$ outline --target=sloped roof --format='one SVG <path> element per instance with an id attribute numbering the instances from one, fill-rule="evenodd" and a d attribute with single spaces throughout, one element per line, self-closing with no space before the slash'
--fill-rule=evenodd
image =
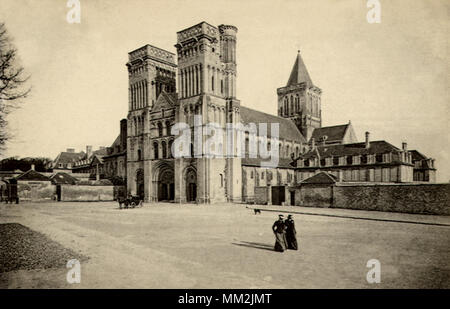
<path id="1" fill-rule="evenodd" d="M 308 86 L 312 86 L 313 84 L 307 69 L 300 54 L 299 50 L 293 67 L 288 81 L 286 86 L 290 86 L 295 85 L 302 83 L 306 83 Z"/>
<path id="2" fill-rule="evenodd" d="M 317 146 L 316 149 L 318 150 L 310 151 L 300 157 L 303 159 L 316 157 L 318 152 L 321 158 L 337 156 L 337 157 L 342 156 L 370 154 L 381 154 L 385 153 L 401 151 L 400 149 L 394 146 L 387 142 L 382 140 L 383 141 L 371 141 L 369 147 L 370 148 L 365 148 L 365 143 L 340 144 L 336 145 Z"/>
<path id="3" fill-rule="evenodd" d="M 92 155 L 106 155 L 108 153 L 108 149 L 105 147 L 106 148 L 96 150 L 92 152 Z"/>
<path id="4" fill-rule="evenodd" d="M 303 143 L 306 143 L 306 140 L 298 129 L 296 125 L 289 119 L 269 114 L 242 106 L 241 105 L 240 110 L 241 122 L 246 125 L 250 123 L 255 123 L 257 127 L 259 123 L 279 123 L 279 139 L 284 139 L 291 140 Z M 267 125 L 267 136 L 271 138 L 271 125 Z"/>
<path id="5" fill-rule="evenodd" d="M 30 181 L 49 181 L 50 179 L 46 176 L 39 173 L 34 170 L 30 170 L 14 178 L 17 180 Z"/>
<path id="6" fill-rule="evenodd" d="M 311 138 L 314 138 L 316 142 L 322 141 L 322 137 L 327 136 L 326 142 L 337 141 L 342 141 L 344 138 L 349 124 L 344 124 L 346 125 L 340 125 L 324 127 L 314 129 Z"/>
<path id="7" fill-rule="evenodd" d="M 75 185 L 78 180 L 78 179 L 66 173 L 60 172 L 51 176 L 50 179 L 51 180 L 53 184 L 68 184 Z"/>
<path id="8" fill-rule="evenodd" d="M 103 157 L 107 156 L 105 155 L 94 154 L 92 157 L 91 163 L 89 164 L 93 164 L 96 160 L 101 164 L 103 164 Z"/>
<path id="9" fill-rule="evenodd" d="M 333 175 L 325 172 L 320 172 L 306 179 L 301 182 L 301 185 L 306 184 L 334 184 L 337 182 L 337 178 Z"/>
<path id="10" fill-rule="evenodd" d="M 422 161 L 419 163 L 421 163 L 419 168 L 424 169 L 428 169 L 435 170 L 435 168 L 433 168 L 429 159 L 429 158 L 424 155 L 418 151 L 416 150 L 410 150 L 409 152 L 411 153 L 413 162 L 420 161 Z"/>
<path id="11" fill-rule="evenodd" d="M 412 150 L 408 151 L 412 154 L 412 160 L 414 161 L 423 160 L 427 160 L 428 158 L 424 155 L 418 151 L 416 150 Z"/>
<path id="12" fill-rule="evenodd" d="M 61 152 L 54 161 L 56 165 L 57 164 L 61 163 L 65 164 L 68 163 L 72 163 L 81 159 L 85 156 L 85 153 L 83 152 L 76 153 L 74 152 Z"/>
<path id="13" fill-rule="evenodd" d="M 177 94 L 178 93 L 168 93 L 164 90 L 163 90 L 158 97 L 155 103 L 152 108 L 152 112 L 155 112 L 159 110 L 164 107 L 170 107 L 168 108 L 175 107 L 178 99 Z"/>

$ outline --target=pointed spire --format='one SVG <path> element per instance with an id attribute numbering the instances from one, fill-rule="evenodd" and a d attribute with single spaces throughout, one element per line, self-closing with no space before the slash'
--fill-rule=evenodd
<path id="1" fill-rule="evenodd" d="M 300 54 L 300 50 L 298 50 L 298 53 L 288 81 L 287 86 L 295 85 L 306 82 L 307 86 L 312 86 L 313 84 L 305 65 L 302 59 Z"/>

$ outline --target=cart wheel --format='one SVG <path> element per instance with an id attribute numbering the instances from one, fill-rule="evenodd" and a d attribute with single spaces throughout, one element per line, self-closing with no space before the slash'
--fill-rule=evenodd
<path id="1" fill-rule="evenodd" d="M 136 207 L 136 203 L 134 202 L 132 202 L 131 205 L 132 208 L 135 208 Z"/>

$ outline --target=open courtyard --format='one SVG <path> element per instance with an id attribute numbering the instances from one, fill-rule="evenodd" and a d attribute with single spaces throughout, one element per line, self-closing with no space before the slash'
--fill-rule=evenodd
<path id="1" fill-rule="evenodd" d="M 276 288 L 450 288 L 450 217 L 332 209 L 293 207 L 262 207 L 262 213 L 257 215 L 244 205 L 230 204 L 206 205 L 158 203 L 145 205 L 141 208 L 120 210 L 116 202 L 75 203 L 22 203 L 18 205 L 0 204 L 0 226 L 9 223 L 17 223 L 40 234 L 56 244 L 41 248 L 44 260 L 46 253 L 53 258 L 56 250 L 65 250 L 59 259 L 81 258 L 81 284 L 68 284 L 66 278 L 68 270 L 64 264 L 49 268 L 36 266 L 0 270 L 0 288 Z M 288 211 L 294 214 L 300 251 L 273 252 L 274 238 L 271 227 L 278 213 L 270 210 Z M 366 265 L 369 259 L 378 259 L 381 265 L 381 283 L 369 284 L 365 278 L 369 269 Z M 13 241 L 21 245 L 20 236 L 1 232 L 0 237 L 4 243 Z M 0 261 L 0 265 L 7 265 L 6 261 Z M 30 254 L 26 247 L 23 254 Z"/>

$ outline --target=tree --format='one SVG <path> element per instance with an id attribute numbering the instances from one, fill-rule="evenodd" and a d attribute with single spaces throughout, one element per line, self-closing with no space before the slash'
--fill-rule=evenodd
<path id="1" fill-rule="evenodd" d="M 32 88 L 26 86 L 29 76 L 24 76 L 24 69 L 20 64 L 17 53 L 17 50 L 12 43 L 11 38 L 8 36 L 5 24 L 0 22 L 0 153 L 4 149 L 6 141 L 11 137 L 7 130 L 7 121 L 6 116 L 13 109 L 18 107 L 21 100 L 27 96 Z"/>
<path id="2" fill-rule="evenodd" d="M 11 157 L 0 160 L 0 171 L 9 171 L 20 170 L 24 172 L 29 170 L 34 165 L 36 171 L 41 172 L 46 172 L 48 169 L 48 164 L 52 161 L 50 158 L 40 157 L 29 157 L 20 159 L 19 157 Z"/>

